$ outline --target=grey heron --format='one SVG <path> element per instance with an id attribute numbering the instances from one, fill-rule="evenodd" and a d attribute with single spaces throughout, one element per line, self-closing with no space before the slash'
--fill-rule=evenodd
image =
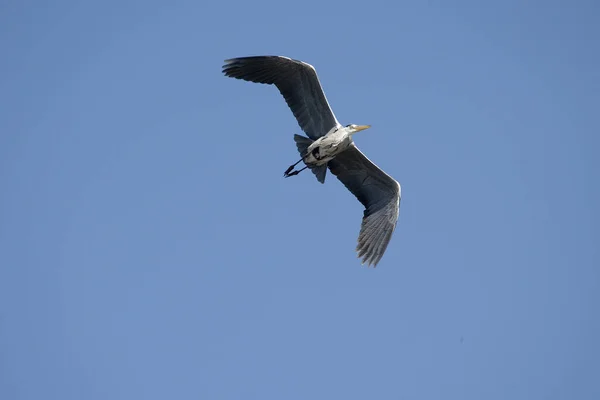
<path id="1" fill-rule="evenodd" d="M 371 126 L 350 124 L 343 127 L 337 120 L 328 103 L 314 67 L 304 62 L 281 56 L 255 56 L 235 58 L 224 61 L 223 72 L 226 76 L 257 83 L 273 84 L 278 88 L 298 122 L 300 127 L 308 137 L 294 135 L 294 139 L 301 158 L 297 163 L 290 166 L 284 173 L 285 177 L 297 175 L 301 171 L 308 168 L 315 174 L 319 182 L 324 183 L 327 167 L 365 207 L 356 251 L 363 264 L 377 266 L 387 247 L 397 224 L 401 195 L 401 185 L 369 160 L 354 144 L 352 135 Z M 306 166 L 299 170 L 292 170 L 302 160 Z"/>

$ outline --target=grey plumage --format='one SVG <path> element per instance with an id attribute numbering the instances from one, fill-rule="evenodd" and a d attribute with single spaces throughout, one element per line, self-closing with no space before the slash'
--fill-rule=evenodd
<path id="1" fill-rule="evenodd" d="M 294 134 L 294 138 L 299 153 L 300 153 L 301 157 L 305 157 L 307 153 L 307 149 L 313 142 L 313 140 L 300 135 Z M 320 183 L 324 183 L 325 181 L 326 173 L 327 169 L 327 165 L 320 166 L 309 166 L 309 168 L 315 175 Z"/>
<path id="2" fill-rule="evenodd" d="M 311 139 L 315 140 L 329 132 L 338 123 L 329 105 L 314 68 L 310 65 L 301 61 L 279 56 L 255 56 L 253 57 L 243 57 L 226 60 L 222 70 L 227 76 L 257 83 L 274 84 L 280 91 L 297 120 L 301 128 Z"/>
<path id="3" fill-rule="evenodd" d="M 313 171 L 320 183 L 324 183 L 327 167 L 365 207 L 356 250 L 363 263 L 375 266 L 379 263 L 389 243 L 397 223 L 401 194 L 400 184 L 369 160 L 352 142 L 351 137 L 354 132 L 346 133 L 345 129 L 349 131 L 351 126 L 344 127 L 338 122 L 329 105 L 314 68 L 310 65 L 301 61 L 279 56 L 257 56 L 230 59 L 225 61 L 223 72 L 226 76 L 258 83 L 273 84 L 278 88 L 308 138 L 298 135 L 293 135 L 297 147 L 306 165 Z M 334 158 L 322 165 L 311 165 L 306 161 L 307 149 L 313 142 L 326 135 L 326 139 L 331 143 L 329 134 L 335 133 L 350 141 L 350 146 L 336 154 Z M 354 126 L 356 131 L 368 128 L 368 126 Z"/>
<path id="4" fill-rule="evenodd" d="M 368 159 L 356 146 L 352 147 L 336 156 L 328 165 L 330 170 L 362 204 L 365 208 L 356 250 L 363 263 L 372 264 L 376 266 L 386 250 L 396 226 L 399 213 L 399 208 L 401 196 L 401 188 L 398 182 L 393 179 Z"/>

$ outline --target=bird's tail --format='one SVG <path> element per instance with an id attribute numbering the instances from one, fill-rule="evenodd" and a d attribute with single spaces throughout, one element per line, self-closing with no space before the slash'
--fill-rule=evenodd
<path id="1" fill-rule="evenodd" d="M 299 135 L 295 134 L 294 139 L 296 143 L 297 148 L 302 158 L 304 158 L 307 154 L 307 150 L 309 146 L 313 143 L 312 139 Z M 327 164 L 323 165 L 314 167 L 308 166 L 315 175 L 317 179 L 320 183 L 324 183 L 326 175 L 327 169 Z"/>

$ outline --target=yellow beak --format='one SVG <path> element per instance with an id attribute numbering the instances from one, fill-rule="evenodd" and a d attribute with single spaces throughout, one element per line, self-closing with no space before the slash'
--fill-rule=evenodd
<path id="1" fill-rule="evenodd" d="M 357 126 L 355 129 L 356 132 L 360 131 L 365 130 L 371 127 L 371 125 L 359 125 L 361 126 Z"/>

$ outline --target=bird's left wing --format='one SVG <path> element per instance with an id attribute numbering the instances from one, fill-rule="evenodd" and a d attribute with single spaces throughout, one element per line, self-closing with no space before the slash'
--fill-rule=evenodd
<path id="1" fill-rule="evenodd" d="M 226 60 L 222 70 L 226 76 L 253 82 L 267 84 L 273 84 L 279 89 L 302 129 L 311 139 L 315 140 L 328 133 L 331 129 L 339 124 L 330 107 L 320 83 L 315 68 L 309 64 L 281 56 L 255 56 L 251 57 L 243 57 Z"/>
<path id="2" fill-rule="evenodd" d="M 401 194 L 400 184 L 369 160 L 356 146 L 352 145 L 351 147 L 339 154 L 332 160 L 328 164 L 330 170 L 357 198 L 363 204 L 365 208 L 356 250 L 363 263 L 376 266 L 382 257 L 388 245 L 397 223 Z"/>

